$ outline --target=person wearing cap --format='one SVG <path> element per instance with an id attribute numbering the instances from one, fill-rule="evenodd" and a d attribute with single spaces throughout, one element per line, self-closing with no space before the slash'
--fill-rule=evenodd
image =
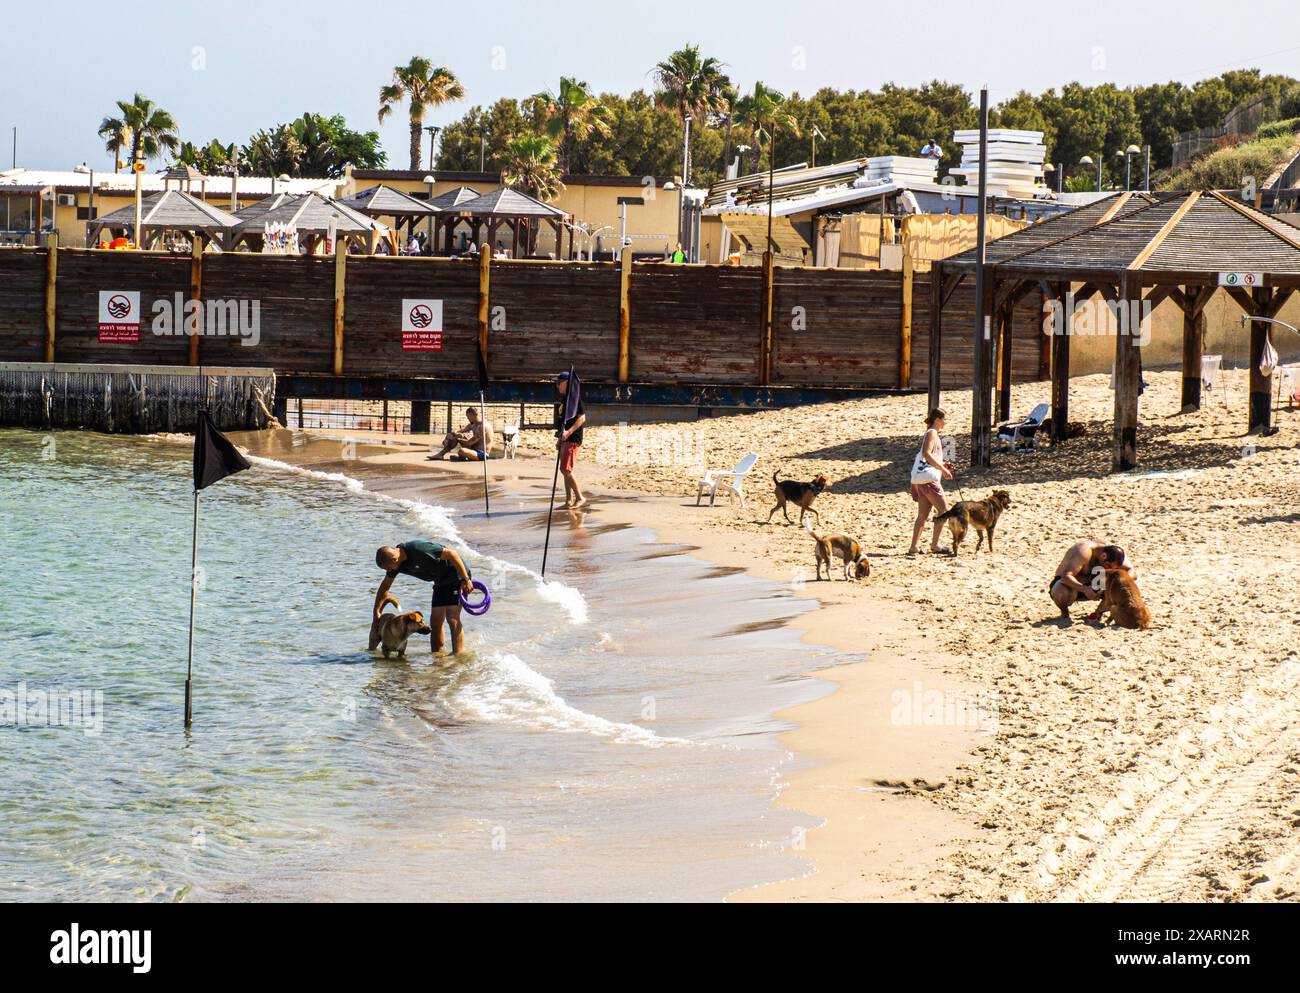
<path id="1" fill-rule="evenodd" d="M 1070 606 L 1080 599 L 1100 600 L 1105 588 L 1105 569 L 1118 568 L 1135 577 L 1136 571 L 1121 546 L 1093 539 L 1081 539 L 1068 549 L 1049 583 L 1049 595 L 1060 610 L 1062 616 L 1068 616 Z"/>
<path id="2" fill-rule="evenodd" d="M 920 149 L 920 157 L 931 159 L 942 159 L 942 150 L 935 138 L 930 138 L 928 142 Z"/>
<path id="3" fill-rule="evenodd" d="M 583 426 L 585 422 L 585 414 L 580 395 L 574 417 L 565 420 L 565 399 L 569 385 L 569 374 L 565 372 L 556 376 L 555 381 L 559 401 L 556 407 L 555 424 L 559 453 L 559 468 L 565 482 L 565 500 L 563 506 L 571 509 L 584 505 L 586 501 L 574 473 L 575 462 L 583 441 Z"/>

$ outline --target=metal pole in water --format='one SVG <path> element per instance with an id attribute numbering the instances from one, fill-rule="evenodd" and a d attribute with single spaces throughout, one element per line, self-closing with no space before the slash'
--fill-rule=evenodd
<path id="1" fill-rule="evenodd" d="M 184 724 L 187 731 L 192 727 L 192 672 L 196 589 L 197 543 L 199 516 L 199 490 L 194 491 L 194 504 L 192 546 L 190 611 L 188 649 L 187 674 L 185 683 Z"/>

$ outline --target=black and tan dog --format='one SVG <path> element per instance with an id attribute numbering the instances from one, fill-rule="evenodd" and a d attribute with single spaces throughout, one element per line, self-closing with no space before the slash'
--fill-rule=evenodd
<path id="1" fill-rule="evenodd" d="M 800 482 L 789 480 L 779 480 L 779 470 L 773 473 L 775 488 L 776 504 L 769 513 L 768 524 L 777 509 L 781 510 L 788 523 L 794 523 L 789 517 L 786 504 L 793 503 L 800 508 L 799 525 L 803 524 L 805 514 L 811 513 L 820 524 L 819 513 L 811 507 L 813 502 L 830 484 L 825 474 L 818 473 L 810 482 Z"/>
<path id="2" fill-rule="evenodd" d="M 396 609 L 400 609 L 400 602 L 391 595 L 386 595 L 375 612 L 369 640 L 369 650 L 373 651 L 376 647 L 381 645 L 385 658 L 395 651 L 399 657 L 404 656 L 409 638 L 414 634 L 428 635 L 432 633 L 421 612 L 415 611 L 404 613 L 383 613 L 384 609 L 390 602 Z"/>
<path id="3" fill-rule="evenodd" d="M 1011 498 L 1007 490 L 994 490 L 989 499 L 978 501 L 960 501 L 947 511 L 935 518 L 935 522 L 947 521 L 952 533 L 954 555 L 958 554 L 959 547 L 970 528 L 977 530 L 977 543 L 975 551 L 978 552 L 986 534 L 988 539 L 988 551 L 993 552 L 993 537 L 997 522 L 1002 513 L 1011 506 Z"/>
<path id="4" fill-rule="evenodd" d="M 821 571 L 824 565 L 826 572 L 826 580 L 830 580 L 831 561 L 833 557 L 841 559 L 843 568 L 843 576 L 846 581 L 867 578 L 870 574 L 870 564 L 859 542 L 847 535 L 841 533 L 825 535 L 818 535 L 809 524 L 804 526 L 815 541 L 816 579 L 821 580 Z"/>

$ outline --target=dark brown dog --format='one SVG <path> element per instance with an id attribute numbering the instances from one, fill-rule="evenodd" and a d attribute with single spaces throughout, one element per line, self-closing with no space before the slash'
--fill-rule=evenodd
<path id="1" fill-rule="evenodd" d="M 812 503 L 830 484 L 825 474 L 818 473 L 810 482 L 798 482 L 790 480 L 779 480 L 779 470 L 772 475 L 775 486 L 776 504 L 769 513 L 768 524 L 776 510 L 781 510 L 787 522 L 792 523 L 786 508 L 788 503 L 793 503 L 800 508 L 799 525 L 803 524 L 805 514 L 810 513 L 820 522 L 819 513 L 811 507 Z"/>
<path id="2" fill-rule="evenodd" d="M 415 611 L 404 613 L 383 613 L 384 609 L 390 602 L 396 609 L 400 609 L 400 602 L 390 594 L 384 597 L 374 615 L 368 649 L 372 651 L 381 644 L 385 659 L 395 651 L 399 657 L 404 656 L 409 638 L 414 634 L 428 635 L 432 633 L 421 612 Z"/>
<path id="3" fill-rule="evenodd" d="M 947 521 L 953 537 L 953 554 L 957 555 L 960 544 L 969 530 L 973 528 L 977 531 L 977 545 L 974 551 L 978 552 L 986 534 L 988 539 L 989 552 L 993 552 L 993 535 L 1000 514 L 1011 506 L 1010 494 L 1004 490 L 995 490 L 988 499 L 980 501 L 960 501 L 949 510 L 935 518 L 936 522 Z"/>
<path id="4" fill-rule="evenodd" d="M 830 580 L 831 557 L 837 557 L 843 562 L 843 576 L 846 581 L 867 578 L 870 574 L 870 564 L 859 542 L 844 534 L 819 535 L 809 526 L 805 526 L 815 541 L 816 577 L 820 581 L 822 566 L 826 571 L 826 580 Z M 851 565 L 853 574 L 849 575 Z"/>
<path id="5" fill-rule="evenodd" d="M 1112 622 L 1123 628 L 1144 630 L 1150 628 L 1151 617 L 1135 581 L 1126 569 L 1117 567 L 1105 569 L 1106 584 L 1100 608 L 1089 615 L 1089 619 L 1105 622 L 1105 615 L 1109 612 Z"/>

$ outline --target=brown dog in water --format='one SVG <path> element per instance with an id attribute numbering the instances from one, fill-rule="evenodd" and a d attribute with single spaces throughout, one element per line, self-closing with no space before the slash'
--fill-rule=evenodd
<path id="1" fill-rule="evenodd" d="M 369 650 L 373 651 L 377 646 L 382 645 L 384 657 L 389 657 L 394 650 L 400 657 L 404 656 L 409 638 L 414 634 L 428 635 L 432 633 L 421 612 L 415 611 L 400 614 L 382 612 L 390 602 L 396 609 L 400 609 L 400 602 L 391 595 L 386 595 L 375 612 L 369 642 Z"/>
<path id="2" fill-rule="evenodd" d="M 986 534 L 988 539 L 989 552 L 993 552 L 993 535 L 998 520 L 1002 512 L 1011 506 L 1011 498 L 1007 490 L 995 490 L 988 499 L 981 501 L 960 501 L 949 510 L 934 519 L 936 523 L 947 520 L 952 534 L 954 555 L 958 554 L 959 547 L 969 529 L 977 530 L 976 554 L 980 548 Z"/>
<path id="3" fill-rule="evenodd" d="M 829 582 L 832 556 L 841 559 L 843 566 L 843 576 L 846 581 L 867 578 L 870 574 L 870 564 L 859 542 L 844 534 L 819 535 L 808 525 L 804 525 L 815 541 L 816 577 L 820 581 L 822 566 L 826 568 L 826 578 Z M 853 574 L 849 575 L 851 565 Z"/>
<path id="4" fill-rule="evenodd" d="M 1105 624 L 1105 615 L 1109 612 L 1113 623 L 1124 628 L 1145 630 L 1151 627 L 1151 617 L 1135 581 L 1126 569 L 1117 567 L 1105 569 L 1106 585 L 1100 607 L 1089 616 L 1089 620 L 1098 620 Z"/>
<path id="5" fill-rule="evenodd" d="M 773 473 L 775 488 L 776 504 L 769 513 L 768 524 L 776 510 L 781 510 L 788 523 L 795 523 L 790 520 L 786 507 L 788 503 L 793 503 L 800 508 L 800 526 L 804 523 L 805 513 L 811 513 L 820 524 L 819 514 L 811 506 L 816 497 L 829 487 L 829 482 L 825 474 L 819 473 L 809 482 L 800 482 L 789 480 L 779 480 L 779 470 Z"/>

